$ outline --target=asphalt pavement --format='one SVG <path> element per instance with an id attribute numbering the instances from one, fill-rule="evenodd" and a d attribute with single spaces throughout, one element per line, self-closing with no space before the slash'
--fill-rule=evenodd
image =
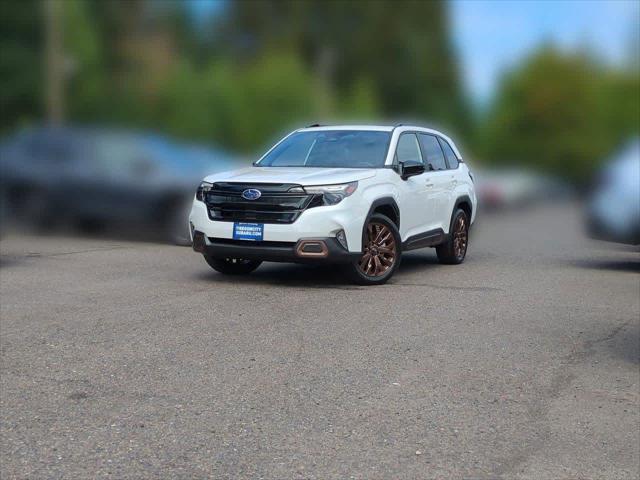
<path id="1" fill-rule="evenodd" d="M 464 265 L 440 266 L 432 249 L 408 253 L 391 283 L 378 287 L 350 286 L 336 269 L 267 263 L 248 277 L 225 277 L 211 270 L 199 255 L 184 247 L 114 239 L 7 235 L 0 242 L 0 478 L 72 478 L 359 479 L 639 479 L 640 472 L 640 254 L 637 248 L 586 240 L 581 234 L 579 209 L 569 204 L 480 216 Z"/>

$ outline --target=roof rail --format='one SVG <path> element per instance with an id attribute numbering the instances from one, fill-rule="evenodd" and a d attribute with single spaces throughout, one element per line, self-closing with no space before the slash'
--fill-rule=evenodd
<path id="1" fill-rule="evenodd" d="M 314 124 L 309 125 L 304 128 L 308 128 L 321 127 L 322 125 L 318 123 L 314 123 Z"/>

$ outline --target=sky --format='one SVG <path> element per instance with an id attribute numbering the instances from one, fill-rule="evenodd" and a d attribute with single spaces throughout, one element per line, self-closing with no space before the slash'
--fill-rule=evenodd
<path id="1" fill-rule="evenodd" d="M 514 66 L 537 46 L 545 42 L 551 42 L 566 50 L 573 50 L 587 47 L 605 62 L 620 65 L 628 62 L 633 41 L 640 42 L 638 26 L 640 22 L 640 0 L 450 0 L 449 5 L 453 38 L 460 60 L 466 88 L 473 102 L 479 105 L 486 104 L 495 92 L 502 72 Z M 189 0 L 196 19 L 220 12 L 225 0 Z"/>
<path id="2" fill-rule="evenodd" d="M 495 92 L 501 73 L 513 67 L 537 46 L 545 42 L 551 42 L 565 50 L 574 50 L 587 47 L 606 63 L 621 65 L 630 60 L 632 41 L 639 42 L 638 25 L 640 21 L 640 2 L 636 0 L 527 0 L 515 1 L 453 0 L 450 4 L 450 15 L 455 43 L 460 59 L 467 89 L 474 101 L 480 104 L 486 103 Z"/>

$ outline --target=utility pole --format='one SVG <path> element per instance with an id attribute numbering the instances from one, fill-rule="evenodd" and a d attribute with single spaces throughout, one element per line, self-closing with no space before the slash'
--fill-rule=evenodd
<path id="1" fill-rule="evenodd" d="M 52 125 L 62 124 L 64 117 L 64 60 L 62 40 L 62 1 L 58 0 L 44 0 L 44 16 L 46 37 L 45 38 L 45 62 L 46 114 L 48 123 Z"/>

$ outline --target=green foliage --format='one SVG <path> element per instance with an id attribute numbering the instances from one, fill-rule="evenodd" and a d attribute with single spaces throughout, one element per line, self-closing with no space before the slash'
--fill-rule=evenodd
<path id="1" fill-rule="evenodd" d="M 42 49 L 43 39 L 41 6 L 39 0 L 24 0 L 13 2 L 0 0 L 0 130 L 5 131 L 40 117 L 43 111 L 43 60 Z"/>
<path id="2" fill-rule="evenodd" d="M 100 118 L 100 112 L 105 112 L 109 108 L 108 97 L 106 90 L 107 74 L 104 63 L 104 47 L 97 32 L 92 26 L 90 13 L 86 0 L 67 0 L 64 4 L 64 16 L 63 21 L 65 34 L 64 39 L 66 55 L 69 61 L 67 76 L 67 86 L 68 96 L 67 105 L 68 115 L 76 121 L 93 121 Z"/>
<path id="3" fill-rule="evenodd" d="M 246 61 L 261 55 L 263 51 L 274 46 L 294 46 L 307 67 L 336 98 L 345 99 L 359 90 L 370 99 L 359 99 L 370 104 L 370 108 L 361 110 L 369 115 L 374 110 L 385 117 L 426 119 L 464 133 L 469 133 L 471 127 L 468 106 L 463 94 L 457 64 L 449 36 L 446 3 L 438 1 L 383 1 L 361 2 L 346 0 L 323 1 L 271 0 L 232 2 L 222 28 L 224 45 L 230 47 L 235 57 Z M 359 115 L 342 105 L 336 109 L 350 117 Z"/>
<path id="4" fill-rule="evenodd" d="M 374 121 L 378 116 L 422 118 L 468 130 L 468 118 L 447 30 L 446 10 L 442 2 L 386 2 L 320 1 L 270 0 L 229 2 L 215 25 L 199 31 L 189 17 L 186 3 L 143 0 L 57 0 L 63 29 L 65 68 L 65 110 L 68 122 L 102 124 L 153 129 L 187 139 L 212 142 L 241 151 L 251 151 L 290 128 L 304 122 L 344 119 Z M 3 114 L 1 128 L 10 129 L 19 123 L 42 119 L 44 78 L 42 53 L 44 46 L 41 0 L 0 2 L 3 10 L 0 23 L 3 52 L 0 62 Z"/>
<path id="5" fill-rule="evenodd" d="M 267 139 L 290 125 L 292 121 L 313 116 L 316 110 L 311 79 L 297 59 L 293 55 L 266 54 L 259 61 L 252 65 L 236 67 L 221 86 L 223 110 L 228 115 L 222 119 L 229 131 L 226 134 L 235 148 L 251 148 L 259 146 Z"/>
<path id="6" fill-rule="evenodd" d="M 313 117 L 318 108 L 312 89 L 311 79 L 295 56 L 285 53 L 270 53 L 263 56 L 258 62 L 245 65 L 235 65 L 225 60 L 220 60 L 200 71 L 189 65 L 180 65 L 163 90 L 159 104 L 160 109 L 156 117 L 161 119 L 166 131 L 182 137 L 214 141 L 223 146 L 241 151 L 251 151 L 260 146 L 268 139 L 279 133 L 297 119 Z"/>
<path id="7" fill-rule="evenodd" d="M 337 115 L 341 118 L 359 121 L 366 121 L 376 117 L 381 110 L 380 103 L 371 80 L 367 77 L 362 77 L 355 80 L 351 88 L 342 98 L 339 103 Z"/>
<path id="8" fill-rule="evenodd" d="M 256 62 L 238 64 L 225 59 L 216 60 L 206 67 L 199 69 L 188 63 L 178 65 L 166 84 L 162 88 L 157 108 L 152 117 L 158 120 L 153 126 L 181 138 L 215 142 L 219 145 L 242 152 L 252 152 L 288 129 L 298 127 L 301 122 L 310 122 L 315 119 L 336 116 L 342 118 L 366 119 L 376 115 L 378 108 L 374 92 L 370 84 L 364 79 L 355 83 L 353 88 L 339 100 L 329 91 L 323 91 L 323 87 L 309 74 L 297 56 L 285 51 L 264 53 Z"/>
<path id="9" fill-rule="evenodd" d="M 560 175 L 578 182 L 585 182 L 604 158 L 620 143 L 640 131 L 640 86 L 638 73 L 610 73 L 584 55 L 572 55 L 562 54 L 546 46 L 534 54 L 517 69 L 505 77 L 499 89 L 499 94 L 479 131 L 480 147 L 486 161 L 491 164 L 516 165 L 526 166 Z"/>
<path id="10" fill-rule="evenodd" d="M 69 122 L 103 124 L 152 129 L 188 140 L 211 142 L 241 152 L 252 152 L 281 133 L 304 122 L 340 120 L 373 122 L 376 118 L 425 119 L 466 138 L 475 130 L 477 151 L 490 164 L 535 167 L 582 183 L 615 147 L 640 132 L 640 79 L 636 59 L 634 71 L 609 70 L 583 54 L 561 54 L 552 48 L 542 47 L 503 79 L 496 98 L 486 113 L 472 116 L 461 86 L 460 74 L 449 36 L 446 5 L 437 1 L 374 1 L 264 0 L 229 2 L 214 24 L 198 30 L 190 19 L 184 2 L 153 2 L 149 0 L 59 0 L 64 34 L 66 109 Z M 6 132 L 26 123 L 41 121 L 44 110 L 44 25 L 41 0 L 0 1 L 0 130 Z"/>

